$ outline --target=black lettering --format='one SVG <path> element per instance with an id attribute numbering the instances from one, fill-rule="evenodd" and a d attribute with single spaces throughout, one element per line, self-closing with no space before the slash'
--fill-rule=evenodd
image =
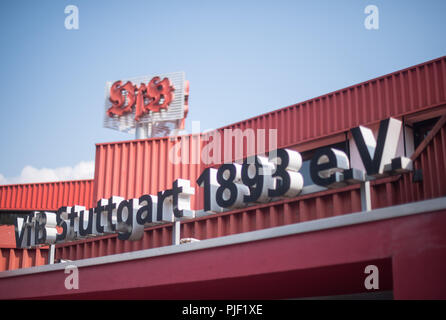
<path id="1" fill-rule="evenodd" d="M 210 168 L 208 168 L 204 170 L 200 176 L 196 181 L 197 185 L 201 187 L 204 187 L 204 211 L 210 211 L 211 209 L 211 194 L 210 173 Z"/>
<path id="2" fill-rule="evenodd" d="M 26 238 L 27 231 L 31 228 L 28 226 L 28 222 L 30 218 L 30 216 L 25 216 L 23 219 L 23 222 L 19 231 L 19 228 L 18 219 L 22 219 L 22 218 L 18 218 L 14 220 L 15 232 L 16 246 L 17 248 L 21 248 L 23 247 L 23 243 Z"/>
<path id="3" fill-rule="evenodd" d="M 102 212 L 106 211 L 106 206 L 102 206 L 101 204 L 102 200 L 99 200 L 95 209 L 96 215 L 96 229 L 97 233 L 102 234 L 104 233 L 104 226 L 101 224 L 102 220 Z"/>
<path id="4" fill-rule="evenodd" d="M 118 239 L 121 240 L 127 240 L 129 239 L 132 232 L 133 224 L 133 199 L 129 199 L 131 200 L 123 200 L 119 205 L 117 211 L 117 219 L 119 231 L 118 235 Z M 127 218 L 123 219 L 124 210 L 128 211 L 127 212 Z"/>
<path id="5" fill-rule="evenodd" d="M 224 164 L 217 170 L 217 181 L 221 186 L 217 189 L 216 196 L 216 201 L 219 206 L 225 208 L 231 207 L 235 202 L 237 200 L 237 196 L 238 190 L 233 180 L 236 178 L 236 168 L 234 164 Z M 229 190 L 230 196 L 225 200 L 223 196 L 225 190 Z M 229 177 L 225 178 L 223 174 L 227 169 L 229 172 Z"/>
<path id="6" fill-rule="evenodd" d="M 139 198 L 139 205 L 141 205 L 145 202 L 146 204 L 141 207 L 137 212 L 136 217 L 136 222 L 141 225 L 143 225 L 146 223 L 152 223 L 152 208 L 153 204 L 152 197 L 151 195 L 144 195 Z"/>
<path id="7" fill-rule="evenodd" d="M 336 177 L 332 174 L 328 177 L 325 178 L 320 176 L 320 172 L 323 171 L 335 168 L 337 167 L 337 163 L 336 156 L 333 151 L 329 148 L 322 148 L 317 150 L 311 160 L 310 165 L 310 174 L 312 179 L 315 184 L 322 186 L 328 186 L 336 181 Z M 319 159 L 325 156 L 328 160 L 323 163 L 319 163 Z"/>
<path id="8" fill-rule="evenodd" d="M 84 237 L 92 234 L 93 232 L 93 222 L 94 216 L 93 218 L 94 210 L 93 208 L 92 208 L 88 210 L 88 214 L 87 227 L 85 228 L 84 229 L 85 210 L 80 211 L 79 218 L 79 235 Z"/>
<path id="9" fill-rule="evenodd" d="M 107 217 L 109 226 L 110 224 L 111 231 L 116 231 L 116 227 L 114 223 L 113 222 L 112 216 L 113 214 L 113 210 L 116 209 L 116 205 L 117 204 L 113 203 L 113 197 L 111 197 L 108 200 L 108 204 L 106 205 Z"/>
<path id="10" fill-rule="evenodd" d="M 42 212 L 38 214 L 35 220 L 35 244 L 37 245 L 46 243 L 46 227 L 45 229 L 46 221 L 46 214 Z"/>
<path id="11" fill-rule="evenodd" d="M 261 195 L 263 190 L 264 180 L 263 175 L 259 174 L 263 169 L 263 165 L 259 161 L 257 156 L 254 156 L 254 164 L 252 161 L 248 161 L 253 158 L 245 158 L 243 162 L 241 176 L 243 184 L 247 186 L 250 191 L 249 195 L 244 195 L 242 200 L 246 203 L 254 202 L 258 200 Z M 251 166 L 255 166 L 255 175 L 251 178 L 248 173 Z"/>
<path id="12" fill-rule="evenodd" d="M 381 120 L 379 129 L 378 138 L 376 142 L 376 148 L 372 159 L 369 152 L 360 129 L 360 127 L 358 127 L 351 129 L 351 132 L 359 152 L 362 161 L 368 175 L 373 175 L 378 174 L 383 154 L 387 132 L 389 127 L 390 119 Z"/>
<path id="13" fill-rule="evenodd" d="M 173 200 L 172 201 L 173 212 L 175 217 L 179 218 L 183 217 L 183 210 L 179 210 L 178 207 L 178 197 L 181 192 L 182 194 L 183 188 L 184 187 L 178 187 L 178 180 L 175 180 L 173 184 L 172 193 Z"/>

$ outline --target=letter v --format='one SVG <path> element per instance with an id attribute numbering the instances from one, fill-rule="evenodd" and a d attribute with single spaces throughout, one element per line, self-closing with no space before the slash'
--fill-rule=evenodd
<path id="1" fill-rule="evenodd" d="M 381 120 L 377 140 L 376 142 L 371 130 L 362 126 L 351 129 L 351 132 L 359 152 L 362 161 L 368 175 L 377 176 L 384 173 L 384 165 L 390 163 L 395 156 L 398 144 L 398 141 L 402 125 L 401 121 L 392 118 Z"/>
<path id="2" fill-rule="evenodd" d="M 26 237 L 25 237 L 28 226 L 27 225 L 27 221 L 29 217 L 24 217 L 26 218 L 17 218 L 14 222 L 15 227 L 15 231 L 16 247 L 18 248 L 22 248 L 24 243 L 25 243 Z"/>

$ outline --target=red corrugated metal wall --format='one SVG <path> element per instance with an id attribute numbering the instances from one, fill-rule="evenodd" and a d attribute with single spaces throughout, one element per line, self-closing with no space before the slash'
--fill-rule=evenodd
<path id="1" fill-rule="evenodd" d="M 189 163 L 191 162 L 193 155 L 192 149 L 201 150 L 200 146 L 195 148 L 189 136 L 174 139 L 164 138 L 145 140 L 139 140 L 108 144 L 98 144 L 96 148 L 95 188 L 94 197 L 96 201 L 102 198 L 107 198 L 113 195 L 120 196 L 127 198 L 138 197 L 144 194 L 151 194 L 155 195 L 160 191 L 171 188 L 173 181 L 179 178 L 187 179 L 194 183 L 201 173 L 202 168 L 201 164 L 174 164 L 169 159 L 169 152 L 177 142 L 182 143 L 185 150 L 189 150 L 187 158 Z M 201 206 L 195 206 L 196 209 Z"/>
<path id="2" fill-rule="evenodd" d="M 12 270 L 20 268 L 25 268 L 29 267 L 42 265 L 47 264 L 48 258 L 48 248 L 23 249 L 5 248 L 0 248 L 0 271 L 8 270 Z"/>
<path id="3" fill-rule="evenodd" d="M 390 116 L 396 117 L 435 107 L 446 103 L 446 57 L 434 60 L 285 108 L 219 129 L 219 133 L 226 129 L 278 129 L 278 148 L 295 147 L 322 137 L 345 132 L 354 126 L 374 124 Z M 193 209 L 201 209 L 202 190 L 195 185 L 195 180 L 206 166 L 202 163 L 194 165 L 186 164 L 173 164 L 169 159 L 169 152 L 175 143 L 180 142 L 190 153 L 186 156 L 190 162 L 196 155 L 191 135 L 175 138 L 164 138 L 101 144 L 96 145 L 95 182 L 93 196 L 93 201 L 115 195 L 127 198 L 137 197 L 145 193 L 155 194 L 159 191 L 170 188 L 173 181 L 178 178 L 190 179 L 198 194 L 193 201 Z M 354 212 L 360 210 L 359 185 L 338 190 L 332 190 L 282 201 L 209 216 L 182 223 L 182 236 L 203 239 Z M 374 208 L 446 195 L 443 185 L 446 177 L 442 169 L 435 175 L 432 168 L 444 166 L 445 139 L 443 127 L 415 162 L 415 167 L 423 169 L 424 181 L 416 184 L 411 182 L 412 173 L 372 182 L 372 200 Z M 171 244 L 171 225 L 164 225 L 147 229 L 141 242 L 119 241 L 116 235 L 57 245 L 56 258 L 77 259 L 161 246 Z M 196 150 L 201 151 L 206 142 L 199 142 Z"/>
<path id="4" fill-rule="evenodd" d="M 0 210 L 16 211 L 21 210 L 27 211 L 34 210 L 56 210 L 62 206 L 76 204 L 91 207 L 93 196 L 93 188 L 94 180 L 76 180 L 72 181 L 65 181 L 41 183 L 35 183 L 11 185 L 0 185 Z"/>
<path id="5" fill-rule="evenodd" d="M 359 184 L 345 188 L 325 191 L 300 197 L 208 216 L 196 219 L 183 221 L 181 225 L 181 238 L 196 238 L 200 240 L 284 225 L 361 211 Z M 430 175 L 428 169 L 434 167 L 436 163 L 444 163 L 445 158 L 443 151 L 429 159 L 423 152 L 415 165 L 423 170 L 424 181 L 420 183 L 412 183 L 413 173 L 407 173 L 400 176 L 390 177 L 371 182 L 372 190 L 372 207 L 376 208 L 432 198 L 446 195 L 446 188 L 439 182 L 446 181 L 446 174 L 444 170 L 435 175 Z M 143 239 L 139 241 L 121 241 L 114 235 L 58 245 L 56 251 L 56 259 L 60 258 L 72 260 L 145 249 L 169 245 L 172 243 L 171 235 L 172 225 L 162 225 L 146 229 Z M 446 129 L 444 126 L 433 143 L 441 143 L 446 149 L 445 138 Z M 439 145 L 435 147 L 427 147 L 426 153 L 439 148 Z"/>
<path id="6" fill-rule="evenodd" d="M 391 116 L 397 117 L 446 103 L 446 56 L 438 59 L 375 79 L 254 118 L 219 129 L 222 134 L 224 129 L 278 129 L 278 148 L 291 147 L 325 136 L 347 131 L 354 126 L 372 124 Z M 116 195 L 128 198 L 137 197 L 145 193 L 155 194 L 160 190 L 170 188 L 173 181 L 178 178 L 189 179 L 195 186 L 197 195 L 193 201 L 193 209 L 202 208 L 202 190 L 193 183 L 206 166 L 200 161 L 199 165 L 173 164 L 169 159 L 169 151 L 179 140 L 188 151 L 188 162 L 194 157 L 194 150 L 200 153 L 206 142 L 201 141 L 198 148 L 193 149 L 192 135 L 175 138 L 164 138 L 123 142 L 97 145 L 94 200 Z M 305 196 L 299 198 L 206 217 L 182 223 L 182 236 L 203 239 L 336 215 L 360 211 L 359 186 L 353 186 L 344 189 Z M 425 182 L 416 185 L 411 182 L 412 173 L 372 183 L 372 198 L 374 207 L 378 207 L 430 198 L 436 195 L 446 195 L 443 189 L 433 192 L 428 183 L 440 177 L 428 175 L 430 169 L 417 159 L 415 166 L 424 168 Z M 73 245 L 62 245 L 57 251 L 57 256 L 72 259 L 84 256 L 82 247 L 93 256 L 171 244 L 171 226 L 159 226 L 147 229 L 143 241 L 122 243 L 113 236 L 91 240 Z M 434 154 L 432 160 L 444 165 L 444 159 L 439 160 L 439 154 Z M 267 134 L 265 141 L 269 151 Z M 427 159 L 424 152 L 420 158 Z M 221 139 L 224 145 L 224 134 Z"/>
<path id="7" fill-rule="evenodd" d="M 10 225 L 0 225 L 0 248 L 14 248 L 16 247 L 15 238 L 14 226 Z"/>
<path id="8" fill-rule="evenodd" d="M 348 130 L 353 127 L 377 122 L 390 116 L 396 117 L 446 103 L 446 56 L 371 80 L 318 97 L 284 108 L 221 128 L 238 128 L 242 129 L 251 128 L 276 128 L 278 132 L 278 144 L 281 148 L 300 144 L 306 141 Z"/>
<path id="9" fill-rule="evenodd" d="M 350 187 L 338 192 L 332 190 L 321 193 L 308 195 L 289 200 L 280 201 L 273 204 L 268 204 L 226 212 L 185 221 L 181 223 L 181 238 L 190 238 L 205 239 L 261 229 L 331 216 L 360 211 L 360 196 L 358 187 Z M 168 224 L 147 228 L 143 238 L 139 241 L 124 241 L 118 240 L 116 235 L 94 238 L 82 241 L 57 245 L 56 252 L 56 260 L 61 258 L 72 260 L 157 247 L 171 245 L 172 225 Z"/>
<path id="10" fill-rule="evenodd" d="M 224 136 L 223 131 L 227 129 L 277 129 L 278 148 L 291 147 L 329 135 L 347 131 L 354 126 L 376 123 L 391 116 L 395 117 L 412 113 L 416 111 L 446 103 L 446 56 L 438 59 L 375 79 L 313 99 L 219 129 L 222 139 L 221 155 L 223 155 Z M 106 198 L 116 194 L 126 198 L 138 197 L 145 193 L 155 194 L 159 191 L 171 187 L 172 182 L 178 178 L 189 179 L 196 186 L 197 195 L 192 202 L 193 209 L 201 209 L 202 191 L 194 183 L 205 167 L 200 158 L 202 148 L 207 144 L 205 135 L 187 136 L 175 138 L 165 138 L 98 144 L 96 148 L 96 158 L 94 199 Z M 186 157 L 189 163 L 195 158 L 201 163 L 196 165 L 184 164 L 173 164 L 168 157 L 175 143 L 181 143 L 188 152 Z M 269 135 L 266 131 L 266 151 L 269 150 Z M 191 143 L 200 137 L 201 142 Z"/>
<path id="11" fill-rule="evenodd" d="M 305 195 L 297 198 L 270 203 L 185 221 L 181 222 L 181 238 L 190 238 L 205 239 L 289 224 L 355 212 L 361 211 L 359 184 L 343 188 Z M 414 160 L 415 169 L 421 169 L 423 173 L 423 182 L 413 183 L 413 172 L 377 180 L 371 182 L 372 190 L 372 202 L 373 208 L 377 208 L 438 197 L 446 196 L 446 173 L 443 169 L 446 162 L 446 126 L 444 123 Z M 118 240 L 115 235 L 98 238 L 94 238 L 84 241 L 59 245 L 56 250 L 56 257 L 73 260 L 129 251 L 147 249 L 171 244 L 171 225 L 162 225 L 146 229 L 143 239 L 135 242 Z"/>
<path id="12" fill-rule="evenodd" d="M 48 258 L 48 246 L 32 249 L 16 249 L 15 246 L 14 226 L 8 225 L 2 225 L 0 228 L 0 271 L 37 266 L 47 264 Z"/>
<path id="13" fill-rule="evenodd" d="M 65 181 L 42 183 L 36 183 L 12 185 L 4 185 L 0 186 L 0 214 L 9 214 L 1 211 L 22 211 L 43 210 L 56 211 L 60 206 L 77 204 L 89 207 L 91 206 L 93 197 L 93 186 L 94 180 L 77 180 L 73 181 Z M 0 271 L 42 265 L 47 264 L 48 258 L 48 246 L 32 249 L 19 249 L 15 248 L 15 243 L 14 226 L 1 226 L 0 234 L 8 236 L 10 241 L 7 242 L 3 239 L 0 244 Z"/>
<path id="14" fill-rule="evenodd" d="M 289 224 L 355 212 L 361 211 L 359 184 L 340 189 L 329 190 L 292 199 L 217 214 L 187 221 L 181 222 L 181 238 L 190 238 L 205 239 Z M 446 126 L 443 126 L 415 161 L 415 168 L 423 170 L 423 181 L 418 183 L 412 182 L 413 174 L 412 172 L 371 182 L 372 190 L 372 202 L 373 208 L 377 208 L 438 197 L 446 196 L 446 173 L 443 169 L 446 159 Z M 170 245 L 172 225 L 162 225 L 146 229 L 143 239 L 135 242 L 118 240 L 115 235 L 58 245 L 56 251 L 56 259 L 60 258 L 73 260 Z"/>
<path id="15" fill-rule="evenodd" d="M 445 186 L 446 176 L 445 168 L 446 162 L 446 125 L 444 122 L 437 132 L 433 132 L 433 136 L 429 143 L 425 146 L 420 154 L 418 154 L 414 160 L 414 169 L 422 169 L 423 181 L 415 183 L 412 181 L 413 173 L 401 175 L 390 179 L 390 182 L 384 185 L 378 185 L 373 189 L 372 200 L 376 208 L 393 205 L 445 196 L 446 194 L 446 184 Z"/>

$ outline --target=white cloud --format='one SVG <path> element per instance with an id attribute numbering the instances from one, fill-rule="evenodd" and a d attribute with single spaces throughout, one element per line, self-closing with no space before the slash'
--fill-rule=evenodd
<path id="1" fill-rule="evenodd" d="M 29 165 L 24 167 L 21 172 L 20 176 L 17 177 L 7 178 L 4 175 L 0 174 L 0 184 L 12 184 L 23 183 L 46 182 L 69 180 L 94 179 L 94 161 L 82 161 L 73 167 L 68 166 L 51 169 L 52 168 L 44 168 L 38 169 Z"/>
<path id="2" fill-rule="evenodd" d="M 0 185 L 3 185 L 8 183 L 8 181 L 1 173 L 0 175 Z"/>

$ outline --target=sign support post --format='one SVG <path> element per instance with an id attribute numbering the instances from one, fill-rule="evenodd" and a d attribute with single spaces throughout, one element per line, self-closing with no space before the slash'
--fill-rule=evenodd
<path id="1" fill-rule="evenodd" d="M 180 230 L 181 224 L 180 226 L 180 221 L 175 221 L 173 222 L 172 231 L 172 245 L 179 245 L 180 243 Z"/>
<path id="2" fill-rule="evenodd" d="M 361 210 L 364 211 L 371 211 L 371 198 L 370 181 L 365 181 L 360 184 L 361 207 Z"/>
<path id="3" fill-rule="evenodd" d="M 48 263 L 49 264 L 54 264 L 55 260 L 55 246 L 56 245 L 52 244 L 49 246 Z"/>

